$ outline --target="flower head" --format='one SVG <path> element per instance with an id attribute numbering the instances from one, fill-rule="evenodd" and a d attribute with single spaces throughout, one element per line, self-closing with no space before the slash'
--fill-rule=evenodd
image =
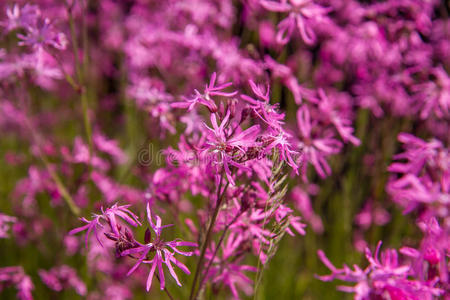
<path id="1" fill-rule="evenodd" d="M 175 253 L 187 256 L 191 256 L 193 252 L 184 252 L 176 248 L 181 246 L 196 247 L 195 243 L 176 240 L 166 242 L 161 238 L 162 229 L 172 225 L 162 225 L 161 218 L 157 215 L 155 216 L 156 222 L 153 222 L 152 216 L 149 203 L 147 205 L 147 216 L 149 224 L 155 234 L 153 241 L 146 241 L 146 244 L 141 244 L 137 247 L 128 249 L 121 253 L 122 256 L 131 256 L 138 255 L 136 264 L 128 271 L 127 275 L 132 274 L 142 263 L 151 265 L 149 274 L 147 279 L 146 288 L 148 292 L 152 284 L 153 277 L 157 267 L 159 276 L 161 290 L 163 290 L 165 286 L 165 277 L 162 265 L 165 264 L 171 275 L 175 280 L 179 286 L 182 286 L 173 268 L 172 264 L 176 265 L 180 269 L 187 274 L 191 274 L 186 266 L 174 257 Z M 155 254 L 152 259 L 148 258 L 150 253 Z"/>

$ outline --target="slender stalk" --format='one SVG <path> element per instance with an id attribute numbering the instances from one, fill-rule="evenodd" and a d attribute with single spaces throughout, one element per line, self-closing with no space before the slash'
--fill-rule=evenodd
<path id="1" fill-rule="evenodd" d="M 262 269 L 260 256 L 262 251 L 262 243 L 260 240 L 260 247 L 258 255 L 257 271 L 256 275 L 254 291 L 254 298 L 252 299 L 256 300 L 257 298 L 257 291 L 262 278 Z M 269 196 L 267 200 L 266 200 L 264 212 L 266 213 L 267 211 L 268 205 L 270 198 Z M 262 229 L 264 230 L 265 225 L 266 221 L 267 213 L 264 218 Z"/>
<path id="2" fill-rule="evenodd" d="M 80 214 L 80 210 L 78 206 L 76 205 L 67 189 L 62 182 L 62 181 L 58 175 L 51 167 L 45 155 L 39 150 L 38 149 L 40 157 L 46 167 L 47 170 L 55 183 L 56 184 L 61 195 L 68 206 L 70 210 L 75 216 L 79 216 Z"/>
<path id="3" fill-rule="evenodd" d="M 88 72 L 89 62 L 89 48 L 88 27 L 88 22 L 86 17 L 85 16 L 82 23 L 82 43 L 83 51 L 82 72 L 85 77 L 86 77 Z M 85 13 L 84 16 L 88 15 L 89 4 L 89 0 L 85 0 L 80 2 L 84 4 L 82 8 Z"/>
<path id="4" fill-rule="evenodd" d="M 173 296 L 171 294 L 165 286 L 164 289 L 163 289 L 165 293 L 166 293 L 170 300 L 174 300 Z M 156 276 L 159 282 L 161 282 L 159 277 L 157 273 Z"/>
<path id="5" fill-rule="evenodd" d="M 257 271 L 255 279 L 254 296 L 254 300 L 258 299 L 257 298 L 257 291 L 259 286 L 262 279 L 262 270 L 263 266 L 261 266 L 261 260 L 259 257 L 261 256 L 262 248 L 262 243 L 261 240 L 259 244 L 260 246 L 258 256 Z M 262 229 L 264 230 L 267 219 L 267 212 L 269 204 L 269 203 L 274 192 L 273 190 L 273 192 L 269 192 L 268 198 L 266 199 L 264 211 L 265 213 Z M 274 164 L 272 168 L 272 175 L 270 181 L 270 185 L 268 186 L 272 186 L 274 180 L 277 174 L 274 174 L 274 171 L 279 168 L 283 165 L 278 165 L 278 167 L 275 167 L 275 163 L 276 159 L 273 158 Z"/>
<path id="6" fill-rule="evenodd" d="M 212 233 L 215 222 L 225 193 L 229 184 L 228 181 L 222 193 L 221 190 L 223 179 L 223 172 L 222 172 L 217 193 L 217 198 L 215 208 L 211 220 L 209 224 L 204 242 L 202 246 L 201 253 L 197 264 L 193 282 L 191 289 L 190 295 L 189 299 L 192 300 L 196 298 L 198 291 L 197 287 L 197 282 L 201 273 L 202 266 L 205 256 L 206 250 L 210 241 L 212 237 Z"/>
<path id="7" fill-rule="evenodd" d="M 201 290 L 205 282 L 206 278 L 206 276 L 211 266 L 213 261 L 217 254 L 218 250 L 223 242 L 224 239 L 227 232 L 230 227 L 242 214 L 241 212 L 240 214 L 236 215 L 233 219 L 229 224 L 227 224 L 220 237 L 212 257 L 211 258 L 200 281 L 199 290 Z"/>
<path id="8" fill-rule="evenodd" d="M 86 20 L 83 21 L 83 27 L 82 31 L 83 37 L 83 64 L 81 65 L 78 57 L 80 48 L 78 43 L 75 25 L 75 23 L 72 12 L 73 10 L 73 4 L 71 5 L 66 1 L 66 5 L 69 21 L 70 32 L 72 45 L 74 54 L 74 61 L 78 84 L 80 85 L 80 94 L 82 105 L 84 124 L 85 129 L 89 147 L 89 154 L 90 160 L 93 152 L 92 133 L 92 129 L 90 124 L 89 115 L 89 108 L 86 88 L 87 62 L 88 57 L 87 40 L 87 35 Z M 83 10 L 87 8 L 87 0 L 86 5 L 82 5 Z"/>
<path id="9" fill-rule="evenodd" d="M 68 206 L 71 212 L 76 216 L 80 216 L 80 209 L 75 203 L 68 190 L 63 183 L 61 179 L 57 173 L 51 166 L 46 156 L 41 149 L 41 139 L 36 131 L 34 126 L 31 121 L 27 116 L 25 119 L 25 124 L 31 134 L 31 136 L 37 146 L 37 150 L 39 158 L 41 159 L 50 175 L 55 183 L 61 196 Z M 23 109 L 27 109 L 24 101 L 22 98 L 21 102 Z"/>

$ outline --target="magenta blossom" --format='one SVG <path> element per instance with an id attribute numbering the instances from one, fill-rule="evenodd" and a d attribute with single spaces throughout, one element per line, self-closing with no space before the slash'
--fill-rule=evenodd
<path id="1" fill-rule="evenodd" d="M 306 182 L 306 172 L 308 164 L 312 164 L 320 177 L 324 178 L 331 174 L 331 168 L 327 162 L 326 158 L 331 155 L 339 152 L 342 146 L 341 142 L 337 141 L 329 132 L 324 132 L 322 137 L 316 136 L 314 133 L 314 121 L 311 117 L 310 112 L 306 105 L 303 105 L 297 112 L 297 122 L 300 135 L 300 140 L 299 144 L 303 155 L 303 168 L 302 176 Z"/>
<path id="2" fill-rule="evenodd" d="M 70 267 L 66 265 L 61 265 L 63 266 L 55 267 L 47 271 L 45 270 L 39 270 L 39 275 L 42 281 L 51 289 L 58 292 L 68 288 L 73 288 L 79 295 L 84 296 L 86 295 L 87 291 L 86 285 L 83 283 L 77 275 L 75 270 Z"/>
<path id="3" fill-rule="evenodd" d="M 111 230 L 114 234 L 119 235 L 120 228 L 117 222 L 116 217 L 117 216 L 121 218 L 129 224 L 135 227 L 142 224 L 138 221 L 138 217 L 129 210 L 127 209 L 132 205 L 128 205 L 118 206 L 116 202 L 112 207 L 105 209 L 104 211 L 102 207 L 102 214 L 93 214 L 93 219 L 90 221 L 84 218 L 80 219 L 87 224 L 83 226 L 74 229 L 69 232 L 69 235 L 71 235 L 87 230 L 85 237 L 85 243 L 87 249 L 89 234 L 93 231 L 98 242 L 102 245 L 102 243 L 98 235 L 97 228 L 99 227 L 103 228 L 104 226 L 100 221 L 105 221 L 110 225 Z"/>
<path id="4" fill-rule="evenodd" d="M 24 300 L 33 300 L 32 292 L 34 288 L 33 284 L 30 277 L 26 275 L 22 267 L 18 266 L 13 266 L 7 267 L 0 268 L 0 292 L 3 287 L 11 286 L 15 286 L 17 290 L 17 299 Z"/>
<path id="5" fill-rule="evenodd" d="M 8 232 L 10 228 L 11 224 L 15 223 L 17 220 L 17 218 L 0 213 L 0 238 L 7 238 L 8 236 Z"/>
<path id="6" fill-rule="evenodd" d="M 49 19 L 46 18 L 42 20 L 38 20 L 36 26 L 32 26 L 27 28 L 27 33 L 24 35 L 18 34 L 19 39 L 23 40 L 18 45 L 27 46 L 31 46 L 37 49 L 42 48 L 45 46 L 50 46 L 55 48 L 59 50 L 65 50 L 67 46 L 68 41 L 64 33 L 60 32 L 56 32 L 51 23 Z"/>
<path id="7" fill-rule="evenodd" d="M 329 9 L 325 8 L 318 4 L 316 4 L 314 0 L 282 0 L 278 1 L 264 0 L 260 0 L 261 5 L 269 11 L 290 13 L 288 16 L 277 25 L 279 30 L 276 36 L 277 42 L 284 45 L 284 44 L 288 43 L 292 36 L 292 34 L 296 26 L 304 42 L 309 45 L 313 44 L 316 40 L 316 36 L 312 28 L 312 22 L 322 20 L 329 11 Z"/>
<path id="8" fill-rule="evenodd" d="M 5 22 L 1 22 L 0 25 L 6 26 L 6 31 L 8 32 L 18 28 L 29 28 L 35 25 L 41 13 L 39 9 L 36 5 L 25 4 L 21 9 L 17 3 L 15 5 L 6 9 L 6 14 L 9 19 Z"/>
<path id="9" fill-rule="evenodd" d="M 362 269 L 358 266 L 354 264 L 354 271 L 346 265 L 341 269 L 336 268 L 326 257 L 323 251 L 319 250 L 318 255 L 324 264 L 331 270 L 332 274 L 323 276 L 316 276 L 323 281 L 331 281 L 335 279 L 351 282 L 356 282 L 355 286 L 338 286 L 339 290 L 355 294 L 354 300 L 364 300 L 383 299 L 383 297 L 389 297 L 388 299 L 398 300 L 405 299 L 417 300 L 422 299 L 433 299 L 433 296 L 440 296 L 444 291 L 434 286 L 436 282 L 431 282 L 410 278 L 411 272 L 410 273 L 411 266 L 407 264 L 400 265 L 398 259 L 397 251 L 393 249 L 385 250 L 381 255 L 381 260 L 379 260 L 379 252 L 381 245 L 380 241 L 373 256 L 369 248 L 366 248 L 365 255 L 370 265 Z"/>
<path id="10" fill-rule="evenodd" d="M 201 104 L 205 106 L 212 112 L 216 112 L 218 108 L 211 96 L 216 96 L 231 97 L 235 96 L 238 92 L 225 92 L 221 90 L 225 89 L 233 84 L 231 82 L 225 83 L 215 87 L 216 77 L 216 73 L 214 72 L 211 77 L 209 84 L 205 88 L 203 94 L 196 90 L 195 89 L 195 94 L 192 99 L 187 98 L 182 102 L 176 102 L 171 104 L 172 107 L 184 108 L 188 108 L 188 111 L 190 111 L 194 108 L 196 104 Z"/>
<path id="11" fill-rule="evenodd" d="M 228 129 L 230 118 L 230 111 L 228 110 L 220 126 L 217 123 L 217 119 L 216 114 L 211 114 L 211 122 L 213 129 L 205 125 L 210 132 L 207 143 L 209 146 L 206 150 L 215 154 L 214 163 L 222 165 L 230 184 L 235 185 L 230 166 L 232 166 L 249 171 L 249 168 L 238 162 L 238 158 L 246 155 L 246 149 L 253 146 L 257 146 L 256 137 L 260 130 L 260 125 L 255 125 L 239 133 L 230 137 Z"/>
<path id="12" fill-rule="evenodd" d="M 252 291 L 252 287 L 253 281 L 243 272 L 256 272 L 257 268 L 249 265 L 241 264 L 242 257 L 235 257 L 243 240 L 240 235 L 230 234 L 222 248 L 222 255 L 219 257 L 214 257 L 212 266 L 209 270 L 206 276 L 215 284 L 223 284 L 229 288 L 232 294 L 234 299 L 239 299 L 239 295 L 238 288 L 243 291 L 246 295 L 250 295 Z M 212 258 L 212 252 L 208 251 L 206 256 L 210 261 Z"/>
<path id="13" fill-rule="evenodd" d="M 156 235 L 153 241 L 146 240 L 146 244 L 141 244 L 137 247 L 128 249 L 122 252 L 121 255 L 124 256 L 128 255 L 131 256 L 138 254 L 138 259 L 135 265 L 128 271 L 127 276 L 134 272 L 141 263 L 150 264 L 150 270 L 147 281 L 146 286 L 147 291 L 149 292 L 156 269 L 157 267 L 159 276 L 161 290 L 165 289 L 165 278 L 162 266 L 164 264 L 166 265 L 170 273 L 180 287 L 181 284 L 173 268 L 172 263 L 182 270 L 185 274 L 190 274 L 190 272 L 186 266 L 174 257 L 175 253 L 187 256 L 191 256 L 194 252 L 184 252 L 176 248 L 182 246 L 193 247 L 197 247 L 197 244 L 191 242 L 187 242 L 179 240 L 175 240 L 167 242 L 161 239 L 162 229 L 172 225 L 163 225 L 160 217 L 156 215 L 156 223 L 153 223 L 149 204 L 147 204 L 147 217 L 150 226 Z M 148 254 L 154 252 L 154 257 L 149 260 Z M 151 235 L 146 233 L 146 237 Z"/>

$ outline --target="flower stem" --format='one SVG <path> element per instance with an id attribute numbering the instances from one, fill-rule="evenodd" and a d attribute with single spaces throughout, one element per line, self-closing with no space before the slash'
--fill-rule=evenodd
<path id="1" fill-rule="evenodd" d="M 204 284 L 206 279 L 206 275 L 208 272 L 211 266 L 213 261 L 217 254 L 218 250 L 223 242 L 224 239 L 226 234 L 227 233 L 229 228 L 242 214 L 243 213 L 240 213 L 234 217 L 232 221 L 228 224 L 226 226 L 221 235 L 217 244 L 214 252 L 213 255 L 209 261 L 209 262 L 205 270 L 205 274 L 202 277 L 200 281 L 199 290 L 201 290 Z"/>
<path id="2" fill-rule="evenodd" d="M 164 289 L 163 289 L 165 293 L 166 293 L 170 300 L 174 300 L 173 296 L 171 294 L 165 286 Z M 161 282 L 159 277 L 156 273 L 156 276 L 159 282 Z"/>
<path id="3" fill-rule="evenodd" d="M 66 0 L 66 5 L 69 21 L 70 32 L 74 56 L 75 69 L 78 83 L 80 86 L 80 92 L 82 105 L 84 124 L 85 129 L 89 147 L 89 156 L 91 160 L 93 152 L 92 131 L 88 114 L 89 108 L 86 88 L 87 58 L 88 60 L 87 37 L 86 20 L 84 20 L 83 25 L 83 61 L 83 65 L 81 65 L 78 57 L 80 48 L 78 43 L 74 20 L 72 12 L 73 12 L 73 3 L 71 6 Z M 87 1 L 86 4 L 81 7 L 87 10 Z"/>
<path id="4" fill-rule="evenodd" d="M 43 161 L 44 165 L 57 187 L 59 192 L 71 211 L 75 216 L 80 216 L 80 208 L 76 204 L 70 194 L 68 190 L 63 183 L 60 177 L 57 173 L 52 167 L 48 159 L 45 154 L 42 150 L 42 139 L 36 131 L 33 123 L 32 125 L 32 120 L 26 115 L 25 121 L 25 125 L 28 129 L 31 134 L 31 136 L 35 143 L 38 156 Z M 24 100 L 21 98 L 21 103 L 24 110 L 26 110 L 27 107 Z"/>
<path id="5" fill-rule="evenodd" d="M 223 172 L 221 176 L 217 193 L 217 199 L 214 211 L 211 220 L 209 224 L 204 242 L 202 246 L 201 253 L 196 267 L 196 271 L 194 276 L 194 280 L 192 285 L 189 299 L 192 300 L 196 298 L 198 293 L 197 284 L 201 271 L 203 262 L 205 257 L 206 250 L 210 241 L 212 237 L 212 233 L 215 222 L 223 199 L 229 183 L 227 183 L 222 193 L 221 190 L 223 179 Z"/>

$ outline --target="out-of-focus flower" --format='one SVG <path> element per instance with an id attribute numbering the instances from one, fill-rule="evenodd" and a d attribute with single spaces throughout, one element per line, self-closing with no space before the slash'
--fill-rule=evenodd
<path id="1" fill-rule="evenodd" d="M 305 181 L 306 181 L 307 168 L 308 164 L 312 164 L 320 177 L 324 178 L 331 174 L 331 169 L 326 159 L 327 156 L 340 152 L 342 144 L 337 140 L 328 132 L 324 132 L 324 137 L 315 136 L 313 132 L 315 123 L 315 120 L 311 119 L 311 116 L 308 107 L 304 105 L 297 110 L 297 122 L 300 135 L 300 139 L 299 144 L 302 151 L 303 158 L 302 175 Z"/>
<path id="2" fill-rule="evenodd" d="M 402 133 L 398 137 L 399 141 L 403 143 L 405 151 L 394 156 L 395 162 L 390 165 L 388 169 L 391 172 L 401 174 L 398 178 L 393 175 L 387 185 L 387 191 L 392 197 L 394 201 L 404 208 L 405 212 L 409 212 L 420 206 L 427 209 L 421 213 L 424 215 L 428 214 L 428 218 L 433 216 L 444 219 L 449 218 L 448 210 L 450 187 L 450 158 L 448 149 L 443 146 L 442 142 L 436 139 L 427 142 L 410 134 Z"/>
<path id="3" fill-rule="evenodd" d="M 15 223 L 17 220 L 17 218 L 0 213 L 0 238 L 7 238 L 9 237 L 8 232 L 10 228 L 11 224 Z"/>
<path id="4" fill-rule="evenodd" d="M 80 280 L 76 273 L 74 269 L 66 265 L 61 265 L 63 266 L 55 267 L 47 271 L 45 270 L 39 270 L 39 275 L 42 281 L 51 289 L 58 292 L 68 288 L 74 288 L 77 293 L 82 296 L 85 296 L 87 291 L 86 285 Z"/>
<path id="5" fill-rule="evenodd" d="M 18 28 L 32 28 L 37 22 L 38 18 L 41 13 L 37 5 L 26 4 L 21 8 L 17 3 L 15 5 L 6 9 L 6 13 L 8 20 L 0 23 L 2 25 L 6 27 L 7 32 L 14 30 Z"/>
<path id="6" fill-rule="evenodd" d="M 306 191 L 302 189 L 298 186 L 293 189 L 291 193 L 296 209 L 300 212 L 306 221 L 310 224 L 312 229 L 317 233 L 323 233 L 323 224 L 320 216 L 316 214 L 313 210 L 311 203 L 310 194 L 316 194 L 318 188 L 313 185 L 306 190 Z"/>
<path id="7" fill-rule="evenodd" d="M 399 250 L 403 255 L 410 256 L 413 260 L 412 269 L 416 277 L 432 282 L 437 281 L 440 286 L 444 289 L 449 289 L 449 285 L 448 281 L 449 277 L 449 273 L 447 261 L 448 254 L 450 253 L 450 236 L 448 228 L 441 227 L 435 217 L 425 221 L 419 221 L 418 225 L 424 234 L 419 250 L 409 247 L 403 247 Z"/>
<path id="8" fill-rule="evenodd" d="M 212 96 L 234 97 L 237 93 L 236 91 L 232 92 L 224 92 L 223 90 L 233 84 L 230 82 L 215 86 L 216 82 L 216 73 L 213 73 L 210 80 L 209 85 L 206 85 L 205 89 L 203 94 L 196 90 L 195 91 L 195 95 L 191 98 L 185 98 L 183 102 L 175 102 L 170 105 L 173 107 L 184 108 L 188 108 L 188 111 L 191 111 L 197 104 L 201 104 L 205 106 L 213 113 L 217 111 L 217 106 L 211 97 Z"/>
<path id="9" fill-rule="evenodd" d="M 287 17 L 278 24 L 278 32 L 276 38 L 279 43 L 284 45 L 284 44 L 288 43 L 291 38 L 296 26 L 305 44 L 312 45 L 316 40 L 316 36 L 311 26 L 311 22 L 316 22 L 324 19 L 329 10 L 316 3 L 312 0 L 282 0 L 278 1 L 264 0 L 260 0 L 261 5 L 269 11 L 289 13 L 288 17 Z"/>
<path id="10" fill-rule="evenodd" d="M 26 275 L 22 267 L 18 266 L 12 266 L 10 267 L 6 267 L 0 268 L 0 291 L 3 287 L 14 286 L 17 290 L 17 298 L 21 300 L 33 300 L 32 292 L 34 288 L 33 284 L 30 277 Z"/>
<path id="11" fill-rule="evenodd" d="M 27 46 L 31 46 L 37 49 L 46 46 L 51 46 L 59 50 L 65 50 L 68 43 L 67 39 L 64 33 L 58 32 L 55 31 L 49 19 L 46 18 L 37 22 L 36 26 L 28 27 L 26 35 L 18 34 L 18 38 L 22 40 L 18 45 Z"/>
<path id="12" fill-rule="evenodd" d="M 379 260 L 379 252 L 381 245 L 380 241 L 373 256 L 370 250 L 366 248 L 365 255 L 370 265 L 363 269 L 354 264 L 354 271 L 345 265 L 342 269 L 336 268 L 326 257 L 323 251 L 319 250 L 318 255 L 324 264 L 331 270 L 332 274 L 323 276 L 316 276 L 323 281 L 330 281 L 337 279 L 344 281 L 357 283 L 353 286 L 338 286 L 339 290 L 355 294 L 354 299 L 359 300 L 368 300 L 378 298 L 389 297 L 389 299 L 432 299 L 443 294 L 443 290 L 435 286 L 437 282 L 422 280 L 419 278 L 410 278 L 410 272 L 411 266 L 407 264 L 399 265 L 397 251 L 393 249 L 385 250 L 381 255 L 381 260 Z"/>

